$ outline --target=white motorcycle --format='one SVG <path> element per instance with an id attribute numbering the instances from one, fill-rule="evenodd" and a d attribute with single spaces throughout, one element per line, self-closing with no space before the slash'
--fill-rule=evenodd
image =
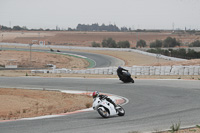
<path id="1" fill-rule="evenodd" d="M 114 106 L 114 105 L 106 100 L 107 99 L 100 100 L 98 96 L 97 98 L 94 99 L 93 104 L 93 109 L 98 111 L 98 112 L 103 118 L 107 118 L 114 115 L 124 116 L 125 114 L 125 110 L 119 105 L 117 105 L 116 110 Z"/>

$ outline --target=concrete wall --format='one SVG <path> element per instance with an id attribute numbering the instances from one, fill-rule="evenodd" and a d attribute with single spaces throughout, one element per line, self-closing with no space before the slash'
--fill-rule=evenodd
<path id="1" fill-rule="evenodd" d="M 126 68 L 131 74 L 132 75 L 200 75 L 200 66 L 133 66 L 131 67 L 123 67 Z M 116 74 L 117 67 L 109 67 L 107 68 L 98 68 L 82 70 L 76 70 L 68 71 L 67 73 L 85 74 L 99 74 L 112 75 L 116 75 L 117 73 Z"/>
<path id="2" fill-rule="evenodd" d="M 18 66 L 16 65 L 5 65 L 5 68 L 18 68 Z"/>

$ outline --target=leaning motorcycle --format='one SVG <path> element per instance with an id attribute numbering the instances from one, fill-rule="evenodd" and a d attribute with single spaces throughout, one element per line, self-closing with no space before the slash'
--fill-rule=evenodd
<path id="1" fill-rule="evenodd" d="M 94 99 L 93 104 L 93 109 L 97 111 L 103 118 L 108 118 L 108 117 L 116 115 L 123 116 L 125 115 L 125 110 L 119 105 L 117 105 L 116 110 L 114 106 L 114 105 L 106 100 L 107 99 L 100 100 L 98 96 L 97 98 Z"/>
<path id="2" fill-rule="evenodd" d="M 121 81 L 123 81 L 125 83 L 134 83 L 134 81 L 131 76 L 131 75 L 128 71 L 124 71 L 121 73 L 123 73 L 120 78 L 119 74 L 120 75 L 119 73 L 117 74 Z"/>

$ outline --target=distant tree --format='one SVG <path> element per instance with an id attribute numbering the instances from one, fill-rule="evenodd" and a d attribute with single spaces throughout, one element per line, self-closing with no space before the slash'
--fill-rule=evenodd
<path id="1" fill-rule="evenodd" d="M 173 47 L 180 46 L 180 42 L 175 39 L 177 38 L 167 37 L 163 42 L 163 47 Z"/>
<path id="2" fill-rule="evenodd" d="M 157 40 L 154 42 L 150 43 L 150 48 L 161 48 L 162 46 L 162 41 L 161 40 Z"/>
<path id="3" fill-rule="evenodd" d="M 123 32 L 127 32 L 129 29 L 126 27 L 121 27 L 121 31 Z"/>
<path id="4" fill-rule="evenodd" d="M 74 31 L 74 29 L 70 28 L 68 28 L 68 31 Z"/>
<path id="5" fill-rule="evenodd" d="M 196 51 L 192 49 L 188 49 L 187 57 L 194 58 L 200 58 L 200 52 L 196 52 Z"/>
<path id="6" fill-rule="evenodd" d="M 178 51 L 178 56 L 182 58 L 185 58 L 186 54 L 187 54 L 186 49 L 182 48 L 180 49 L 178 49 L 177 53 Z"/>
<path id="7" fill-rule="evenodd" d="M 92 42 L 92 47 L 100 47 L 102 45 L 100 43 Z"/>
<path id="8" fill-rule="evenodd" d="M 120 41 L 117 43 L 117 47 L 120 48 L 129 48 L 130 46 L 130 45 L 129 41 Z"/>
<path id="9" fill-rule="evenodd" d="M 41 28 L 37 30 L 42 31 L 43 31 L 43 28 Z"/>
<path id="10" fill-rule="evenodd" d="M 1 25 L 1 30 L 11 30 L 11 28 L 10 27 L 2 26 Z"/>
<path id="11" fill-rule="evenodd" d="M 141 40 L 138 41 L 136 47 L 141 47 L 139 48 L 143 47 L 146 47 L 147 45 L 146 46 L 146 41 L 141 39 Z"/>
<path id="12" fill-rule="evenodd" d="M 13 26 L 13 30 L 21 30 L 23 29 L 19 26 Z"/>
<path id="13" fill-rule="evenodd" d="M 191 47 L 200 47 L 200 41 L 198 40 L 197 40 L 193 42 L 188 46 Z"/>
<path id="14" fill-rule="evenodd" d="M 102 42 L 102 47 L 116 48 L 117 46 L 117 45 L 115 41 L 116 40 L 111 39 L 113 38 L 107 38 L 109 39 L 104 39 Z"/>
<path id="15" fill-rule="evenodd" d="M 169 50 L 164 50 L 163 55 L 168 56 L 170 56 L 170 54 Z"/>
<path id="16" fill-rule="evenodd" d="M 23 26 L 22 28 L 23 30 L 27 30 L 29 29 L 25 26 Z"/>
<path id="17" fill-rule="evenodd" d="M 175 50 L 173 49 L 163 50 L 158 48 L 156 49 L 151 49 L 147 50 L 147 52 L 156 53 L 162 54 L 163 55 L 175 57 L 189 59 L 193 59 L 200 58 L 200 52 L 196 52 L 195 50 L 190 49 L 189 48 L 187 52 L 187 50 L 182 48 L 180 49 Z M 171 55 L 170 53 L 171 51 Z"/>
<path id="18" fill-rule="evenodd" d="M 77 31 L 120 31 L 118 27 L 115 25 L 111 25 L 113 24 L 107 25 L 103 24 L 100 26 L 97 22 L 96 24 L 88 25 L 82 24 L 78 24 L 76 28 Z"/>

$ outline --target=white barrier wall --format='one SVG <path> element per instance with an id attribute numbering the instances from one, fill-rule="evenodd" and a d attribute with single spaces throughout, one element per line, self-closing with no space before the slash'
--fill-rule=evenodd
<path id="1" fill-rule="evenodd" d="M 123 67 L 126 69 L 132 74 L 130 75 L 200 75 L 200 66 L 133 66 L 131 67 Z M 55 68 L 52 70 L 32 70 L 32 73 L 62 73 L 79 74 L 92 74 L 117 75 L 117 71 L 116 73 L 117 67 L 109 67 L 107 68 L 94 68 L 82 70 L 75 70 L 63 69 L 55 69 Z"/>
<path id="2" fill-rule="evenodd" d="M 131 67 L 123 67 L 126 69 L 132 74 L 130 75 L 200 75 L 200 66 L 133 66 Z M 113 75 L 117 75 L 116 71 L 117 69 L 117 67 L 110 67 L 106 68 L 97 68 L 82 70 L 74 70 L 68 71 L 65 73 L 70 73 L 87 74 L 98 74 Z"/>

